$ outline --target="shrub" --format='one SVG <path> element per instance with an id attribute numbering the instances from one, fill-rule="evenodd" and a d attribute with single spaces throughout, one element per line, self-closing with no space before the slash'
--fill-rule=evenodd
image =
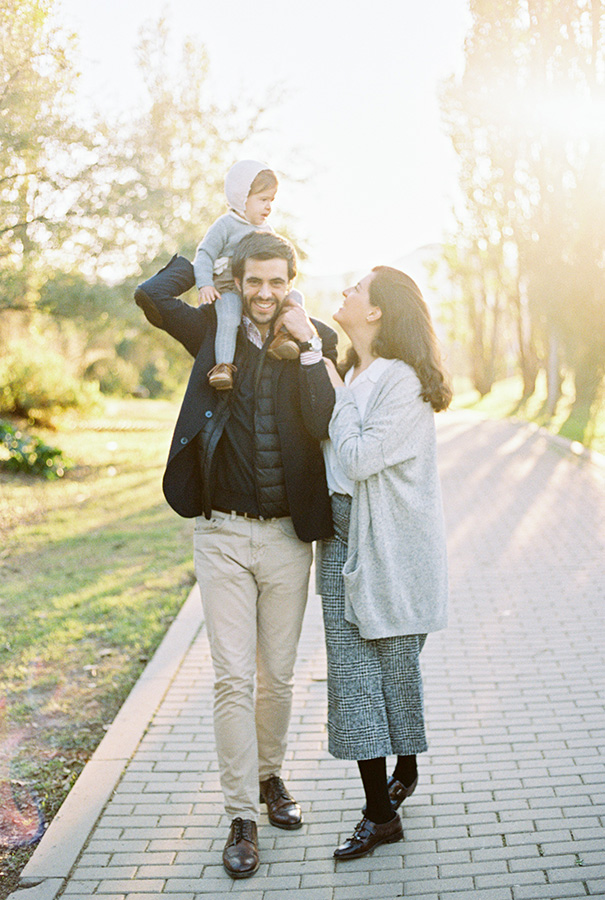
<path id="1" fill-rule="evenodd" d="M 89 365 L 84 374 L 85 378 L 98 383 L 100 389 L 103 394 L 123 396 L 131 394 L 136 390 L 139 382 L 139 373 L 135 366 L 118 356 L 100 358 Z"/>
<path id="2" fill-rule="evenodd" d="M 161 398 L 172 397 L 179 386 L 179 382 L 171 370 L 168 362 L 165 357 L 159 357 L 149 362 L 142 368 L 140 375 L 140 385 L 148 391 L 148 395 L 153 398 Z"/>
<path id="3" fill-rule="evenodd" d="M 0 360 L 0 413 L 17 415 L 31 421 L 49 423 L 58 412 L 68 409 L 76 409 L 82 412 L 90 412 L 99 407 L 102 399 L 97 384 L 81 381 L 68 371 L 65 359 L 34 339 L 30 342 L 22 341 L 15 342 Z"/>
<path id="4" fill-rule="evenodd" d="M 43 442 L 40 438 L 26 434 L 15 428 L 6 421 L 0 420 L 0 444 L 8 453 L 8 457 L 0 460 L 4 467 L 11 471 L 23 472 L 44 477 L 48 479 L 60 478 L 73 466 L 72 462 L 66 458 L 60 449 L 51 447 Z"/>

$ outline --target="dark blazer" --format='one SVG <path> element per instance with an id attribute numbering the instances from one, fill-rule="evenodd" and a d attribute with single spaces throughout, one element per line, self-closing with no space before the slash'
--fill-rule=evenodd
<path id="1" fill-rule="evenodd" d="M 213 304 L 195 308 L 177 298 L 153 300 L 138 291 L 136 301 L 152 324 L 164 330 L 181 343 L 195 359 L 175 429 L 163 481 L 164 494 L 171 507 L 181 516 L 211 515 L 210 486 L 212 458 L 229 413 L 228 393 L 210 388 L 207 375 L 215 363 L 214 344 L 216 329 L 216 314 Z M 297 360 L 284 360 L 274 384 L 276 419 L 281 445 L 287 497 L 293 524 L 299 539 L 308 542 L 332 536 L 332 524 L 323 457 L 319 442 L 328 437 L 328 427 L 335 396 L 323 362 L 305 367 Z M 323 354 L 336 361 L 337 333 L 320 321 L 313 319 L 313 323 L 323 341 Z M 246 339 L 240 328 L 237 341 Z"/>

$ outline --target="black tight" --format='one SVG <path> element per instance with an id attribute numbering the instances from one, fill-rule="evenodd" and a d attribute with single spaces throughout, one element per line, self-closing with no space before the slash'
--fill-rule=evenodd
<path id="1" fill-rule="evenodd" d="M 383 824 L 393 819 L 393 813 L 388 794 L 386 768 L 386 761 L 384 757 L 374 759 L 357 761 L 360 772 L 366 798 L 366 806 L 365 817 L 376 824 Z"/>
<path id="2" fill-rule="evenodd" d="M 393 777 L 407 787 L 413 783 L 417 777 L 417 764 L 415 755 L 398 756 L 396 766 L 393 773 Z"/>
<path id="3" fill-rule="evenodd" d="M 366 808 L 365 815 L 368 819 L 376 824 L 383 824 L 393 819 L 393 812 L 388 793 L 386 769 L 386 761 L 384 757 L 374 759 L 357 761 L 366 797 Z M 416 755 L 398 757 L 393 777 L 407 787 L 417 778 Z"/>

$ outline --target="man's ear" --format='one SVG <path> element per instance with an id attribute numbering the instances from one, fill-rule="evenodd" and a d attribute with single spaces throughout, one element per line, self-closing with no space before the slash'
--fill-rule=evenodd
<path id="1" fill-rule="evenodd" d="M 234 279 L 233 279 L 239 293 L 241 294 L 242 291 L 241 286 L 241 281 L 238 279 L 234 277 Z"/>

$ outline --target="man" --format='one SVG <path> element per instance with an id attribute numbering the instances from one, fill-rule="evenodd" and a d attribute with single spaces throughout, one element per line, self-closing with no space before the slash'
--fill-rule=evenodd
<path id="1" fill-rule="evenodd" d="M 225 809 L 232 821 L 222 861 L 232 878 L 251 877 L 259 866 L 257 831 L 259 798 L 266 803 L 271 824 L 288 830 L 302 826 L 301 810 L 280 779 L 291 709 L 293 670 L 307 596 L 312 541 L 331 536 L 332 523 L 320 441 L 325 438 L 335 397 L 321 355 L 336 359 L 336 333 L 325 324 L 309 318 L 302 307 L 285 300 L 296 274 L 296 257 L 291 244 L 274 234 L 263 232 L 247 235 L 235 250 L 232 260 L 233 276 L 243 301 L 243 320 L 237 337 L 234 390 L 220 393 L 208 385 L 207 374 L 214 364 L 215 310 L 211 304 L 196 309 L 174 297 L 193 285 L 193 269 L 186 259 L 174 257 L 165 269 L 136 289 L 135 298 L 150 322 L 178 339 L 195 359 L 175 431 L 163 483 L 165 497 L 178 514 L 196 518 L 194 541 L 195 573 L 200 586 L 215 675 L 214 723 Z M 283 322 L 302 350 L 297 360 L 272 360 L 265 354 L 273 335 Z"/>

